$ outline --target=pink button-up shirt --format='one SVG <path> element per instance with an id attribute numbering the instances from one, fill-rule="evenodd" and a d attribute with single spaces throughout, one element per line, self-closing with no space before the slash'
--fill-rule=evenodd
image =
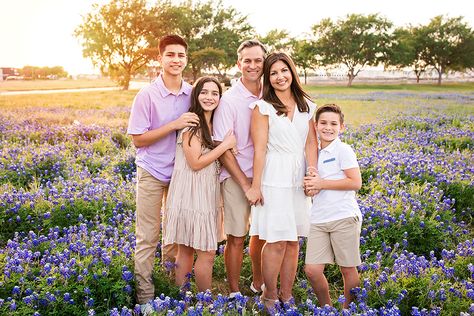
<path id="1" fill-rule="evenodd" d="M 238 152 L 236 156 L 237 161 L 241 169 L 247 177 L 253 178 L 253 158 L 254 150 L 253 143 L 250 136 L 250 129 L 251 115 L 252 111 L 248 106 L 253 102 L 259 101 L 260 97 L 254 95 L 245 87 L 240 79 L 236 83 L 236 84 L 224 93 L 220 101 L 219 105 L 215 111 L 213 121 L 213 132 L 215 141 L 222 141 L 229 130 L 233 130 L 237 141 L 237 148 Z M 223 168 L 219 179 L 222 181 L 230 176 L 227 170 Z"/>
<path id="2" fill-rule="evenodd" d="M 151 130 L 157 129 L 168 123 L 177 119 L 189 109 L 192 86 L 183 81 L 180 91 L 176 94 L 172 93 L 165 86 L 161 75 L 148 86 L 142 89 L 136 96 L 132 106 L 127 133 L 133 135 L 139 135 Z M 172 174 L 174 163 L 176 147 L 176 133 L 172 132 L 150 146 L 141 147 L 137 149 L 136 158 L 136 164 L 144 169 L 157 179 L 164 182 L 169 182 Z"/>

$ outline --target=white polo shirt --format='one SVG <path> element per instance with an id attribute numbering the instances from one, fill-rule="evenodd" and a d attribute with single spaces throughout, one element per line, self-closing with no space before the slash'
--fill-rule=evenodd
<path id="1" fill-rule="evenodd" d="M 351 217 L 358 216 L 361 223 L 362 221 L 362 215 L 357 203 L 354 190 L 321 190 L 318 194 L 313 197 L 313 204 L 311 210 L 311 217 L 310 219 L 312 224 L 320 223 L 324 223 Z M 325 148 L 319 151 L 318 160 L 318 171 L 321 178 L 331 180 L 338 180 L 346 178 L 344 171 L 345 170 L 359 167 L 355 153 L 349 145 L 344 143 L 337 137 L 334 141 Z"/>

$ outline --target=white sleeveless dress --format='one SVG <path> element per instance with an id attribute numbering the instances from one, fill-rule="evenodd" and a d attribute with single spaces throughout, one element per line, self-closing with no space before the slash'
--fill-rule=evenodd
<path id="1" fill-rule="evenodd" d="M 309 232 L 310 221 L 309 220 L 311 204 L 311 199 L 304 194 L 303 183 L 306 168 L 305 153 L 305 145 L 308 132 L 308 121 L 313 117 L 316 105 L 308 101 L 310 112 L 299 112 L 296 107 L 292 122 L 287 116 L 279 116 L 273 106 L 265 101 L 261 100 L 249 106 L 253 109 L 258 106 L 260 113 L 269 117 L 269 126 L 267 148 L 261 188 L 264 201 L 264 205 L 252 206 L 251 213 L 251 220 L 250 235 L 257 235 L 268 242 L 287 241 L 297 241 L 299 236 L 307 236 Z"/>

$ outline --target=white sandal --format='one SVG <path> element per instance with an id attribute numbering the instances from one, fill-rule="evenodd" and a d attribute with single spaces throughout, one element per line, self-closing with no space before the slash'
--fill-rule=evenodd
<path id="1" fill-rule="evenodd" d="M 250 290 L 255 294 L 259 294 L 263 292 L 264 286 L 264 285 L 263 283 L 260 290 L 259 290 L 256 288 L 255 287 L 252 281 L 250 285 Z"/>

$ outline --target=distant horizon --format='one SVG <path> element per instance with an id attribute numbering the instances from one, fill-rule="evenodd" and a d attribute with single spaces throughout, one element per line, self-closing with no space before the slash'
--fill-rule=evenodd
<path id="1" fill-rule="evenodd" d="M 93 3 L 106 4 L 110 0 L 92 0 L 78 1 L 56 0 L 7 0 L 0 3 L 0 12 L 12 12 L 0 18 L 0 38 L 2 38 L 2 50 L 0 50 L 0 67 L 22 68 L 26 66 L 50 67 L 61 66 L 71 75 L 84 74 L 98 74 L 99 70 L 94 68 L 89 60 L 82 57 L 82 48 L 77 39 L 72 35 L 75 28 L 82 23 L 82 16 L 91 11 Z M 433 17 L 442 14 L 452 17 L 463 16 L 465 22 L 474 28 L 474 10 L 466 9 L 473 6 L 466 0 L 441 1 L 437 0 L 400 0 L 395 3 L 372 0 L 360 2 L 348 0 L 334 0 L 330 2 L 317 1 L 311 3 L 311 9 L 305 0 L 292 0 L 291 5 L 286 1 L 257 1 L 244 0 L 238 1 L 224 0 L 223 5 L 227 7 L 232 6 L 243 15 L 247 15 L 249 23 L 253 26 L 258 34 L 264 35 L 270 30 L 275 28 L 288 31 L 290 36 L 300 36 L 311 31 L 311 26 L 317 23 L 323 18 L 338 19 L 352 13 L 366 14 L 377 13 L 393 22 L 395 26 L 426 24 Z M 176 4 L 182 1 L 173 0 Z"/>

